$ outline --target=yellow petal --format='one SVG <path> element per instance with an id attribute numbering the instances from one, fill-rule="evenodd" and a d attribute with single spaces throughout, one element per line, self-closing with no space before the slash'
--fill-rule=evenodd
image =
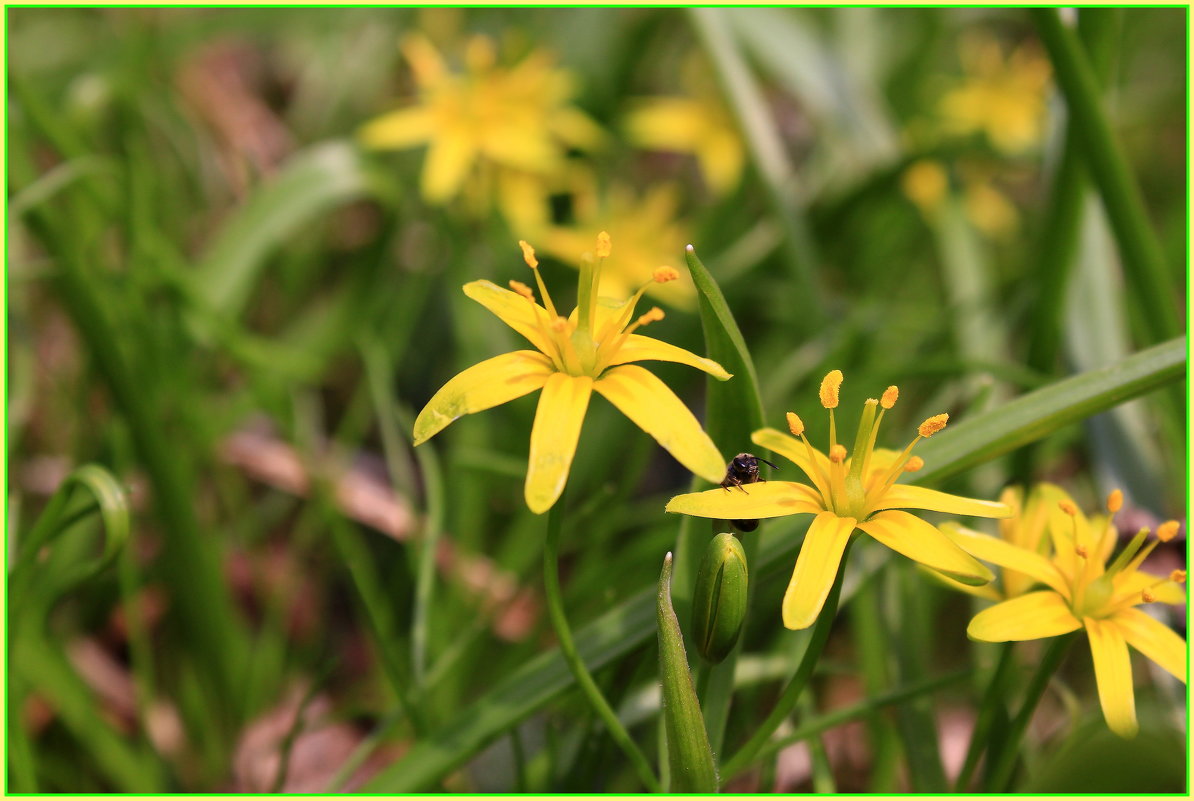
<path id="1" fill-rule="evenodd" d="M 1187 681 L 1186 668 L 1187 645 L 1186 640 L 1162 623 L 1139 609 L 1130 608 L 1116 613 L 1111 620 L 1119 627 L 1120 632 L 1128 643 L 1175 677 L 1184 683 Z"/>
<path id="2" fill-rule="evenodd" d="M 431 138 L 434 132 L 432 115 L 429 110 L 423 107 L 412 107 L 391 112 L 374 119 L 364 125 L 359 132 L 360 141 L 367 147 L 381 149 L 399 149 L 411 147 L 426 141 Z"/>
<path id="3" fill-rule="evenodd" d="M 472 138 L 459 132 L 446 132 L 442 131 L 437 133 L 427 152 L 421 177 L 421 190 L 424 197 L 429 203 L 443 203 L 455 195 L 458 191 L 473 163 L 476 151 Z"/>
<path id="4" fill-rule="evenodd" d="M 1140 603 L 1140 594 L 1146 587 L 1157 602 L 1168 604 L 1184 604 L 1186 597 L 1186 592 L 1182 586 L 1173 582 L 1166 582 L 1157 584 L 1159 577 L 1144 572 L 1135 571 L 1116 576 L 1115 587 L 1117 597 L 1131 596 L 1133 603 Z"/>
<path id="5" fill-rule="evenodd" d="M 998 590 L 994 584 L 987 584 L 979 586 L 971 586 L 957 581 L 934 570 L 918 565 L 918 569 L 929 578 L 951 589 L 994 602 L 999 602 L 1005 599 L 1004 595 Z"/>
<path id="6" fill-rule="evenodd" d="M 773 428 L 764 428 L 754 432 L 751 437 L 754 443 L 780 454 L 797 465 L 813 483 L 825 498 L 829 496 L 829 488 L 822 485 L 821 476 L 828 475 L 829 461 L 825 455 L 813 448 L 813 453 L 820 470 L 814 469 L 809 458 L 809 450 L 801 440 Z"/>
<path id="7" fill-rule="evenodd" d="M 701 169 L 712 192 L 722 194 L 736 187 L 742 171 L 743 153 L 741 142 L 733 131 L 720 131 L 705 137 L 697 154 Z"/>
<path id="8" fill-rule="evenodd" d="M 582 150 L 591 150 L 600 146 L 605 138 L 605 134 L 601 127 L 585 114 L 574 108 L 566 107 L 557 110 L 552 114 L 548 123 L 551 130 L 560 140 L 569 145 Z"/>
<path id="9" fill-rule="evenodd" d="M 461 372 L 445 384 L 430 400 L 417 417 L 413 430 L 414 445 L 419 445 L 463 415 L 485 410 L 522 396 L 542 387 L 553 372 L 552 364 L 544 355 L 534 351 L 524 350 L 505 354 L 483 361 Z"/>
<path id="10" fill-rule="evenodd" d="M 688 408 L 661 380 L 645 369 L 634 365 L 624 365 L 608 370 L 596 383 L 594 388 L 637 425 L 650 435 L 679 462 L 692 472 L 712 482 L 720 481 L 725 472 L 725 462 L 716 447 Z"/>
<path id="11" fill-rule="evenodd" d="M 963 550 L 976 558 L 1025 575 L 1036 581 L 1044 584 L 1067 598 L 1070 591 L 1056 567 L 1043 556 L 1010 543 L 957 525 L 946 524 L 941 527 L 941 531 Z"/>
<path id="12" fill-rule="evenodd" d="M 626 119 L 625 128 L 628 138 L 638 144 L 649 148 L 682 152 L 693 152 L 701 135 L 703 114 L 700 104 L 686 98 L 656 98 L 638 104 Z"/>
<path id="13" fill-rule="evenodd" d="M 544 353 L 550 353 L 555 349 L 536 322 L 536 314 L 545 317 L 547 313 L 545 309 L 512 291 L 502 288 L 487 280 L 477 280 L 464 285 L 463 290 L 466 295 L 487 308 L 506 324 L 523 336 Z"/>
<path id="14" fill-rule="evenodd" d="M 1087 618 L 1083 621 L 1088 633 L 1100 701 L 1107 724 L 1116 734 L 1127 738 L 1134 737 L 1139 729 L 1136 718 L 1130 659 L 1127 643 L 1117 624 L 1111 621 Z"/>
<path id="15" fill-rule="evenodd" d="M 820 495 L 812 488 L 802 484 L 782 481 L 768 481 L 738 487 L 713 489 L 707 491 L 674 496 L 664 511 L 702 517 L 725 519 L 760 519 L 807 513 L 819 513 L 824 511 Z"/>
<path id="16" fill-rule="evenodd" d="M 1077 630 L 1081 625 L 1063 598 L 1052 590 L 1039 590 L 998 604 L 982 611 L 971 620 L 967 633 L 971 638 L 989 642 L 1019 641 L 1039 639 L 1061 635 Z"/>
<path id="17" fill-rule="evenodd" d="M 870 520 L 858 524 L 858 528 L 893 550 L 961 582 L 977 586 L 991 581 L 994 577 L 989 570 L 961 549 L 935 527 L 909 513 L 897 510 L 888 510 L 874 515 Z"/>
<path id="18" fill-rule="evenodd" d="M 611 362 L 612 366 L 647 360 L 669 361 L 684 364 L 698 368 L 723 381 L 733 377 L 719 364 L 713 360 L 698 356 L 684 349 L 650 337 L 630 333 L 626 341 Z"/>
<path id="19" fill-rule="evenodd" d="M 561 156 L 560 150 L 540 131 L 518 125 L 505 125 L 482 132 L 479 148 L 488 158 L 505 166 L 537 173 L 548 173 L 557 170 Z"/>
<path id="20" fill-rule="evenodd" d="M 854 518 L 841 518 L 830 512 L 820 512 L 809 526 L 788 587 L 782 602 L 783 621 L 786 628 L 796 630 L 807 628 L 815 622 L 834 583 L 845 547 L 855 526 Z"/>
<path id="21" fill-rule="evenodd" d="M 539 515 L 548 510 L 563 492 L 574 455 L 593 385 L 592 379 L 587 376 L 573 376 L 555 372 L 546 381 L 539 402 L 531 434 L 528 470 L 525 486 L 525 499 L 531 511 Z"/>
<path id="22" fill-rule="evenodd" d="M 877 510 L 890 509 L 916 509 L 971 516 L 994 518 L 1005 518 L 1011 516 L 1012 509 L 1003 503 L 967 498 L 922 487 L 903 484 L 896 484 L 876 500 L 873 508 Z"/>

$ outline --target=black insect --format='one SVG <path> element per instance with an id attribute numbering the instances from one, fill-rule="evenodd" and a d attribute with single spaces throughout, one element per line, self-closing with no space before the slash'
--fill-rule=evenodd
<path id="1" fill-rule="evenodd" d="M 755 483 L 761 480 L 759 472 L 759 462 L 763 462 L 774 469 L 779 469 L 772 463 L 748 453 L 739 453 L 728 463 L 725 477 L 719 486 L 728 491 L 735 486 L 745 493 L 742 485 Z M 731 520 L 733 525 L 743 532 L 749 532 L 757 529 L 759 520 Z"/>

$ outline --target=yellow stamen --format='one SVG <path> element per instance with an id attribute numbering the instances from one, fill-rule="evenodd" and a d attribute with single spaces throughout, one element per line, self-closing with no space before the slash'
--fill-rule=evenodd
<path id="1" fill-rule="evenodd" d="M 1114 514 L 1118 512 L 1122 508 L 1123 502 L 1123 494 L 1121 490 L 1115 489 L 1107 496 L 1107 508 L 1109 513 Z"/>
<path id="2" fill-rule="evenodd" d="M 662 284 L 679 279 L 680 275 L 676 269 L 669 266 L 661 266 L 656 269 L 653 274 L 653 278 L 654 282 Z"/>
<path id="3" fill-rule="evenodd" d="M 918 432 L 921 437 L 929 437 L 945 428 L 950 415 L 942 413 L 929 418 L 922 423 L 919 427 Z"/>
<path id="4" fill-rule="evenodd" d="M 537 269 L 539 264 L 536 257 L 533 247 L 524 240 L 519 240 L 519 244 L 522 250 L 524 259 L 528 266 L 533 269 Z"/>
<path id="5" fill-rule="evenodd" d="M 1149 589 L 1146 588 L 1141 591 L 1141 598 L 1144 603 L 1151 603 L 1155 601 L 1155 596 L 1151 593 Z"/>
<path id="6" fill-rule="evenodd" d="M 538 268 L 539 263 L 536 257 L 533 247 L 524 240 L 519 240 L 519 244 L 522 250 L 524 259 L 529 267 L 534 271 L 536 282 L 540 293 L 543 298 L 544 304 L 550 318 L 556 318 L 558 314 L 548 292 L 545 284 Z"/>
<path id="7" fill-rule="evenodd" d="M 831 462 L 835 464 L 840 464 L 844 462 L 847 456 L 847 450 L 842 444 L 836 444 L 831 447 L 828 455 Z"/>
<path id="8" fill-rule="evenodd" d="M 1175 520 L 1170 520 L 1159 525 L 1156 531 L 1157 537 L 1161 542 L 1170 542 L 1176 535 L 1180 528 L 1180 523 Z"/>
<path id="9" fill-rule="evenodd" d="M 786 417 L 787 423 L 790 431 L 793 435 L 798 437 L 803 435 L 805 428 L 804 424 L 800 417 L 793 412 L 787 412 Z"/>
<path id="10" fill-rule="evenodd" d="M 602 231 L 597 236 L 596 256 L 599 258 L 606 258 L 612 253 L 612 241 L 608 232 Z"/>
<path id="11" fill-rule="evenodd" d="M 820 399 L 824 408 L 829 409 L 833 409 L 837 407 L 839 403 L 839 393 L 840 387 L 844 379 L 843 373 L 839 370 L 835 369 L 826 375 L 821 384 L 820 389 Z"/>
<path id="12" fill-rule="evenodd" d="M 903 468 L 903 472 L 914 472 L 918 471 L 924 467 L 924 460 L 918 456 L 911 456 L 905 464 Z"/>
<path id="13" fill-rule="evenodd" d="M 1060 510 L 1071 517 L 1075 517 L 1077 514 L 1077 509 L 1072 503 L 1066 500 L 1063 500 L 1058 503 Z"/>
<path id="14" fill-rule="evenodd" d="M 551 329 L 556 333 L 564 333 L 568 327 L 568 320 L 561 316 L 557 316 L 550 324 Z"/>
<path id="15" fill-rule="evenodd" d="M 639 317 L 635 324 L 635 327 L 641 326 L 664 319 L 665 315 L 664 311 L 658 307 L 654 307 Z"/>
<path id="16" fill-rule="evenodd" d="M 1169 580 L 1178 584 L 1184 584 L 1187 578 L 1187 571 L 1183 570 L 1175 570 L 1170 573 Z"/>
<path id="17" fill-rule="evenodd" d="M 893 385 L 887 388 L 882 395 L 880 401 L 881 407 L 886 410 L 893 408 L 898 399 L 899 392 L 897 386 Z"/>
<path id="18" fill-rule="evenodd" d="M 1088 552 L 1085 546 L 1081 545 L 1075 545 L 1075 551 L 1078 556 L 1084 559 L 1088 558 Z"/>
<path id="19" fill-rule="evenodd" d="M 515 292 L 530 301 L 534 303 L 534 294 L 530 287 L 523 283 L 515 280 L 510 280 L 508 283 L 511 290 Z"/>

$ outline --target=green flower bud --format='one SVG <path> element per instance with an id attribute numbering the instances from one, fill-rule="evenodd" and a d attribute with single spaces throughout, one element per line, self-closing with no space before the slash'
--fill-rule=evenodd
<path id="1" fill-rule="evenodd" d="M 747 607 L 748 572 L 745 554 L 739 541 L 731 533 L 722 533 L 711 539 L 699 568 L 693 599 L 692 635 L 698 652 L 707 660 L 714 664 L 721 662 L 735 646 L 741 631 Z"/>

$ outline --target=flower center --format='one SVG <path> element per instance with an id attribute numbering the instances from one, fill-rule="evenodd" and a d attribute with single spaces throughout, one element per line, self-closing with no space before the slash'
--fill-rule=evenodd
<path id="1" fill-rule="evenodd" d="M 1182 584 L 1185 580 L 1185 571 L 1174 571 L 1167 577 L 1159 578 L 1141 590 L 1125 586 L 1126 582 L 1117 582 L 1117 577 L 1133 574 L 1158 544 L 1169 541 L 1176 535 L 1179 525 L 1176 521 L 1168 521 L 1158 526 L 1155 539 L 1149 540 L 1149 528 L 1142 528 L 1104 570 L 1103 560 L 1095 550 L 1099 545 L 1091 539 L 1090 526 L 1079 526 L 1076 508 L 1067 501 L 1061 501 L 1058 506 L 1071 520 L 1071 540 L 1079 561 L 1071 579 L 1071 608 L 1078 618 L 1088 617 L 1103 619 L 1131 606 L 1156 601 L 1156 590 L 1167 584 Z M 1123 503 L 1122 491 L 1112 490 L 1107 499 L 1108 516 L 1104 536 L 1113 536 L 1113 520 Z"/>
<path id="2" fill-rule="evenodd" d="M 583 258 L 579 277 L 577 307 L 567 319 L 558 313 L 541 275 L 533 247 L 523 240 L 519 242 L 524 259 L 533 272 L 544 303 L 542 309 L 537 305 L 532 289 L 519 281 L 509 281 L 511 289 L 528 300 L 534 311 L 536 326 L 550 345 L 545 351 L 558 371 L 577 376 L 585 375 L 597 378 L 612 364 L 633 333 L 640 327 L 664 318 L 664 311 L 656 306 L 635 319 L 634 314 L 637 303 L 651 283 L 666 283 L 679 278 L 679 273 L 672 267 L 661 267 L 655 270 L 652 279 L 637 290 L 631 298 L 616 307 L 599 306 L 597 291 L 600 284 L 601 268 L 612 249 L 610 235 L 603 231 L 597 236 L 596 258 L 588 254 Z"/>
<path id="3" fill-rule="evenodd" d="M 868 399 L 864 404 L 852 452 L 849 456 L 846 447 L 838 441 L 834 411 L 840 402 L 840 388 L 845 378 L 840 370 L 833 370 L 822 380 L 819 399 L 830 415 L 830 439 L 827 465 L 821 460 L 804 433 L 804 424 L 796 414 L 788 413 L 789 430 L 804 442 L 808 453 L 812 480 L 823 501 L 825 508 L 840 516 L 865 520 L 876 510 L 883 496 L 894 484 L 902 473 L 922 469 L 923 459 L 911 455 L 912 448 L 922 438 L 931 436 L 946 427 L 949 415 L 941 414 L 930 418 L 920 425 L 917 437 L 889 464 L 872 467 L 872 461 L 880 425 L 886 411 L 894 407 L 899 395 L 897 386 L 889 386 L 878 399 Z"/>

